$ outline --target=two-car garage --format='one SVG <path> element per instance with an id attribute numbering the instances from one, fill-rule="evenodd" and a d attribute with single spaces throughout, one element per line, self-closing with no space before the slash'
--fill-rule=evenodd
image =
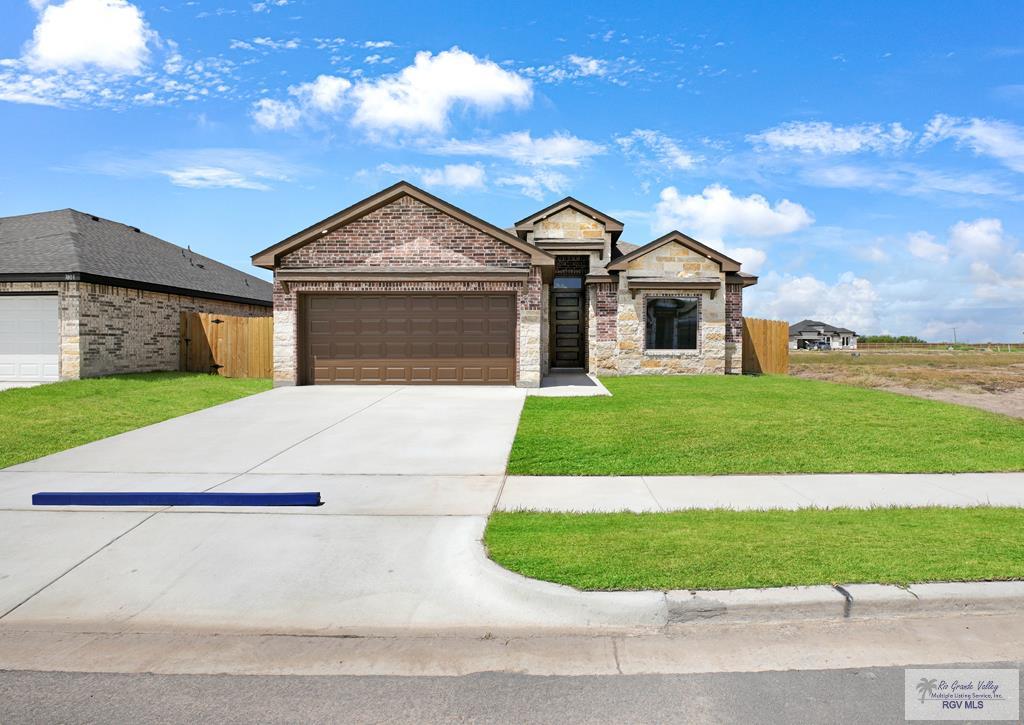
<path id="1" fill-rule="evenodd" d="M 59 316 L 57 295 L 17 294 L 0 294 L 0 385 L 55 381 L 59 379 Z"/>
<path id="2" fill-rule="evenodd" d="M 300 299 L 300 347 L 303 356 L 304 382 L 311 384 L 487 384 L 510 385 L 515 383 L 516 298 L 514 294 L 462 293 L 397 293 L 381 294 L 354 293 L 350 294 L 305 294 Z"/>

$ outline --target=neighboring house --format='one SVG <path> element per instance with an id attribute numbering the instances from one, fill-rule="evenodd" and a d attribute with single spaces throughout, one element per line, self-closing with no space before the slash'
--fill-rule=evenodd
<path id="1" fill-rule="evenodd" d="M 506 231 L 402 181 L 254 255 L 253 264 L 274 271 L 274 376 L 277 385 L 341 383 L 489 383 L 535 387 L 550 369 L 582 369 L 602 374 L 737 373 L 741 371 L 742 295 L 758 278 L 740 271 L 740 263 L 677 231 L 623 254 L 622 222 L 569 197 L 521 220 Z"/>
<path id="2" fill-rule="evenodd" d="M 118 373 L 178 370 L 180 311 L 189 311 L 248 316 L 269 316 L 273 290 L 269 283 L 131 227 L 70 209 L 0 218 L 0 382 L 29 382 L 73 379 Z"/>
<path id="3" fill-rule="evenodd" d="M 789 348 L 794 350 L 801 349 L 857 349 L 857 334 L 851 330 L 812 320 L 804 320 L 789 327 Z"/>

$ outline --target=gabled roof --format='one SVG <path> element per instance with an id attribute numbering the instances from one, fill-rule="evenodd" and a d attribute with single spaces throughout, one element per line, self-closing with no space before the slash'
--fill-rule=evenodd
<path id="1" fill-rule="evenodd" d="M 808 332 L 815 331 L 819 328 L 828 333 L 838 333 L 842 334 L 857 335 L 854 331 L 844 328 L 834 326 L 827 323 L 806 319 L 790 326 L 789 333 L 791 335 L 799 334 L 803 332 Z"/>
<path id="2" fill-rule="evenodd" d="M 611 262 L 607 267 L 608 271 L 618 271 L 626 269 L 630 262 L 670 243 L 677 243 L 718 263 L 723 272 L 739 272 L 741 264 L 737 261 L 717 251 L 678 231 L 673 231 L 647 244 L 635 249 Z"/>
<path id="3" fill-rule="evenodd" d="M 0 218 L 0 279 L 17 280 L 57 280 L 78 279 L 104 284 L 268 305 L 272 299 L 272 287 L 268 282 L 194 252 L 143 232 L 137 228 L 71 209 L 52 211 Z"/>
<path id="4" fill-rule="evenodd" d="M 473 215 L 405 181 L 399 182 L 367 198 L 360 201 L 253 255 L 252 259 L 255 266 L 273 269 L 280 257 L 301 247 L 322 235 L 356 220 L 404 196 L 409 196 L 497 240 L 529 254 L 533 265 L 554 266 L 554 257 L 540 249 L 524 242 L 516 236 Z"/>
<path id="5" fill-rule="evenodd" d="M 528 232 L 532 230 L 535 224 L 567 208 L 571 208 L 603 224 L 607 232 L 611 233 L 613 241 L 617 240 L 623 229 L 623 223 L 568 195 L 563 199 L 515 223 L 515 229 L 520 238 L 525 239 Z"/>

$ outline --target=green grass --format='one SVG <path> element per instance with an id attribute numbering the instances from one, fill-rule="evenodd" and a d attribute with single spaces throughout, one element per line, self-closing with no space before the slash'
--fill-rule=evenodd
<path id="1" fill-rule="evenodd" d="M 562 398 L 528 397 L 509 459 L 508 472 L 521 475 L 710 474 L 763 473 L 1024 471 L 1024 421 L 951 404 L 824 382 L 779 376 L 673 376 L 602 378 L 614 397 Z"/>
<path id="2" fill-rule="evenodd" d="M 151 373 L 146 374 L 122 375 L 50 384 L 29 388 L 0 391 L 0 469 L 9 466 L 269 389 L 272 382 L 264 379 L 231 379 L 203 374 L 173 373 Z"/>
<path id="3" fill-rule="evenodd" d="M 693 510 L 669 513 L 578 514 L 525 512 L 499 512 L 492 515 L 484 538 L 491 558 L 502 566 L 529 577 L 569 585 L 583 590 L 712 589 L 876 582 L 905 585 L 917 582 L 1008 580 L 1024 578 L 1024 509 L 984 507 L 957 509 L 935 507 L 777 511 Z"/>

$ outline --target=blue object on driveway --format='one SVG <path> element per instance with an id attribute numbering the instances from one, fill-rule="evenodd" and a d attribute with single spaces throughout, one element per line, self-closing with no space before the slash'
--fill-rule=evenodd
<path id="1" fill-rule="evenodd" d="M 32 505 L 99 506 L 318 506 L 322 503 L 319 492 L 266 493 L 196 492 L 39 492 L 32 495 Z"/>

